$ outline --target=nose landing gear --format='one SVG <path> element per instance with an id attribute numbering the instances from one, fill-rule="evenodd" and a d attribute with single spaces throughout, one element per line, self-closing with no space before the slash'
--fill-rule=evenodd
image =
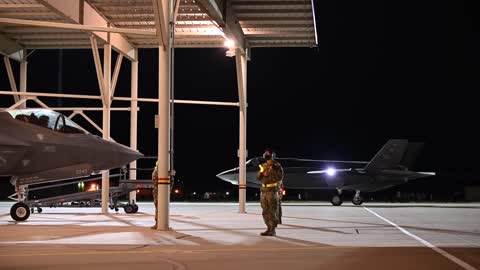
<path id="1" fill-rule="evenodd" d="M 341 197 L 342 190 L 341 189 L 337 189 L 338 195 L 333 196 L 331 199 L 331 201 L 332 205 L 336 206 L 340 206 L 343 202 L 343 201 Z"/>

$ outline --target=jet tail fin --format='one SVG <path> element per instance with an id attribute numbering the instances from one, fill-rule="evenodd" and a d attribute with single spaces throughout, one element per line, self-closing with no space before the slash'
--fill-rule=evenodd
<path id="1" fill-rule="evenodd" d="M 395 168 L 401 162 L 408 145 L 408 140 L 392 139 L 387 142 L 382 148 L 366 166 L 365 170 L 369 172 L 377 172 L 381 170 L 391 168 Z"/>
<path id="2" fill-rule="evenodd" d="M 420 153 L 423 149 L 424 145 L 424 143 L 420 142 L 414 142 L 412 143 L 408 143 L 408 146 L 404 155 L 400 163 L 400 165 L 401 165 L 409 169 L 413 167 L 416 160 Z"/>

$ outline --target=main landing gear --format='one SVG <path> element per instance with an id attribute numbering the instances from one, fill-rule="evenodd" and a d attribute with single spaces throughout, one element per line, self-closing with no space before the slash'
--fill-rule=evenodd
<path id="1" fill-rule="evenodd" d="M 361 205 L 363 203 L 363 199 L 360 195 L 360 191 L 356 191 L 356 192 L 355 196 L 352 199 L 352 203 L 355 205 Z"/>
<path id="2" fill-rule="evenodd" d="M 337 189 L 338 195 L 333 196 L 330 201 L 331 201 L 332 205 L 337 206 L 338 206 L 342 205 L 343 201 L 341 197 L 342 191 L 341 189 Z M 360 191 L 356 191 L 355 195 L 352 199 L 352 203 L 355 205 L 362 205 L 364 201 L 360 194 Z"/>

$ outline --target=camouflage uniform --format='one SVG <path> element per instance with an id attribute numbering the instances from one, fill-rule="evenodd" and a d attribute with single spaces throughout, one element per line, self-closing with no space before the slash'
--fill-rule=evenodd
<path id="1" fill-rule="evenodd" d="M 260 235 L 267 235 L 271 236 L 275 235 L 275 228 L 279 222 L 279 189 L 278 182 L 282 180 L 283 176 L 283 170 L 281 165 L 277 161 L 273 160 L 270 162 L 268 161 L 262 164 L 260 170 L 257 175 L 257 179 L 261 181 L 262 185 L 261 190 L 261 201 L 262 213 L 264 221 L 268 228 L 269 229 Z"/>
<path id="2" fill-rule="evenodd" d="M 279 196 L 278 219 L 278 224 L 282 224 L 282 202 L 284 189 L 283 182 L 283 178 L 281 182 L 280 180 L 278 183 L 279 193 L 278 191 Z"/>
<path id="3" fill-rule="evenodd" d="M 152 174 L 152 178 L 153 190 L 152 192 L 154 201 L 155 211 L 155 215 L 154 217 L 155 221 L 155 225 L 150 228 L 155 229 L 157 228 L 157 217 L 158 213 L 157 204 L 158 186 L 158 170 L 156 165 Z"/>

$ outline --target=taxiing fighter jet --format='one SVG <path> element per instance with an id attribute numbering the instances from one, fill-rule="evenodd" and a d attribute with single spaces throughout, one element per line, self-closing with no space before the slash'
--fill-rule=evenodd
<path id="1" fill-rule="evenodd" d="M 423 145 L 422 143 L 409 143 L 408 140 L 389 140 L 371 161 L 349 161 L 315 160 L 291 158 L 275 158 L 282 164 L 285 175 L 283 181 L 284 187 L 294 189 L 328 189 L 337 190 L 338 194 L 332 197 L 331 203 L 337 207 L 343 203 L 341 196 L 342 190 L 346 190 L 355 191 L 356 193 L 352 200 L 355 205 L 361 205 L 363 202 L 360 192 L 373 192 L 402 184 L 412 180 L 432 176 L 436 174 L 433 172 L 417 172 L 410 170 Z M 256 179 L 256 175 L 259 169 L 259 165 L 263 162 L 262 158 L 257 157 L 247 161 L 246 166 L 246 184 L 250 187 L 260 187 L 260 182 Z M 221 173 L 216 176 L 223 180 L 238 185 L 238 167 Z"/>
<path id="2" fill-rule="evenodd" d="M 0 112 L 0 176 L 12 176 L 11 183 L 16 186 L 17 203 L 11 208 L 21 215 L 26 205 L 21 203 L 25 198 L 25 187 L 31 184 L 37 184 L 88 176 L 102 171 L 120 167 L 143 156 L 142 154 L 118 143 L 108 141 L 85 131 L 72 121 L 61 114 L 47 109 L 23 109 L 19 110 L 11 110 Z"/>

